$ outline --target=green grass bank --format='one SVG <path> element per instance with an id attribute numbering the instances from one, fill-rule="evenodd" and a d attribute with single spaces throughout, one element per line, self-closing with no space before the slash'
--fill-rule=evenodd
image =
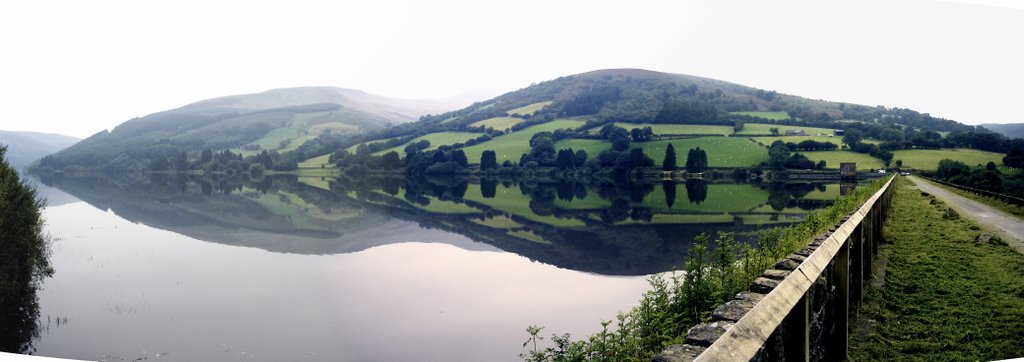
<path id="1" fill-rule="evenodd" d="M 876 282 L 867 287 L 858 325 L 851 337 L 850 360 L 940 360 L 944 361 L 1005 359 L 1024 356 L 1024 344 L 1020 341 L 1024 333 L 1024 257 L 999 241 L 975 242 L 976 237 L 982 233 L 975 224 L 962 218 L 948 219 L 943 217 L 948 206 L 921 193 L 907 179 L 899 178 L 892 211 L 884 229 L 886 242 L 880 249 L 880 260 L 888 260 L 884 272 L 884 283 Z"/>

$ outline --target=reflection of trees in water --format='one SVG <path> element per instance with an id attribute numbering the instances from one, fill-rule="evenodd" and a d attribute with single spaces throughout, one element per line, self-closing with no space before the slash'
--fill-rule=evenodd
<path id="1" fill-rule="evenodd" d="M 822 206 L 815 203 L 797 203 L 796 201 L 804 197 L 808 194 L 816 190 L 823 192 L 826 190 L 825 185 L 820 183 L 789 183 L 775 182 L 768 185 L 769 196 L 768 203 L 774 211 L 781 211 L 788 207 L 798 207 L 802 209 L 808 210 L 817 208 Z"/>
<path id="2" fill-rule="evenodd" d="M 671 209 L 675 201 L 676 196 L 677 192 L 677 185 L 675 181 L 665 181 L 662 183 L 662 187 L 664 194 L 667 206 Z"/>
<path id="3" fill-rule="evenodd" d="M 49 244 L 43 233 L 43 221 L 41 217 L 40 210 L 44 203 L 34 190 L 24 184 L 15 170 L 8 165 L 5 157 L 6 147 L 0 147 L 0 220 L 0 351 L 16 353 L 34 353 L 33 340 L 38 337 L 39 331 L 37 320 L 39 313 L 36 291 L 41 280 L 53 274 L 49 261 Z"/>
<path id="4" fill-rule="evenodd" d="M 483 197 L 488 199 L 496 197 L 497 183 L 499 182 L 495 179 L 484 178 L 480 180 L 480 186 L 481 194 Z"/>
<path id="5" fill-rule="evenodd" d="M 686 186 L 688 199 L 690 203 L 699 204 L 705 201 L 707 197 L 708 189 L 708 184 L 705 180 L 697 179 L 687 179 L 686 182 Z"/>

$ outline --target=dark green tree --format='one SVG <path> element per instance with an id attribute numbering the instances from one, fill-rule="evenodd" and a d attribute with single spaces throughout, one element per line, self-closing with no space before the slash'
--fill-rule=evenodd
<path id="1" fill-rule="evenodd" d="M 557 154 L 556 165 L 557 168 L 562 170 L 569 169 L 575 167 L 576 163 L 575 156 L 575 152 L 571 149 L 565 149 L 559 150 Z"/>
<path id="2" fill-rule="evenodd" d="M 674 171 L 677 169 L 677 165 L 676 152 L 674 147 L 670 142 L 666 149 L 665 156 L 663 162 L 663 170 L 668 171 Z"/>
<path id="3" fill-rule="evenodd" d="M 463 168 L 468 167 L 468 159 L 465 153 L 462 149 L 459 149 L 449 152 L 448 158 L 450 161 Z"/>
<path id="4" fill-rule="evenodd" d="M 575 155 L 576 167 L 581 167 L 585 164 L 588 159 L 588 154 L 585 150 L 581 149 L 576 151 Z"/>
<path id="5" fill-rule="evenodd" d="M 774 169 L 784 169 L 786 161 L 790 156 L 790 149 L 786 146 L 784 142 L 777 140 L 770 145 L 769 152 L 769 166 Z"/>
<path id="6" fill-rule="evenodd" d="M 390 151 L 382 156 L 381 167 L 387 170 L 392 170 L 397 169 L 402 167 L 402 163 L 398 152 L 394 151 Z"/>
<path id="7" fill-rule="evenodd" d="M 39 315 L 36 291 L 41 280 L 54 274 L 48 258 L 49 250 L 48 242 L 43 232 L 43 220 L 40 211 L 45 202 L 34 189 L 22 180 L 14 168 L 9 165 L 6 158 L 7 147 L 0 145 L 0 351 L 18 353 L 32 353 L 34 350 L 32 346 L 33 338 L 39 336 L 37 319 Z"/>
<path id="8" fill-rule="evenodd" d="M 492 150 L 486 150 L 481 153 L 481 157 L 480 168 L 481 170 L 485 170 L 496 169 L 498 165 L 496 158 L 496 153 Z"/>
<path id="9" fill-rule="evenodd" d="M 698 147 L 690 150 L 689 149 L 686 164 L 686 173 L 699 173 L 707 171 L 708 167 L 708 164 L 706 152 Z"/>

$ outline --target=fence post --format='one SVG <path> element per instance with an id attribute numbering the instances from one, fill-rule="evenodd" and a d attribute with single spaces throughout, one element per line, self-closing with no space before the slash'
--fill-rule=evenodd
<path id="1" fill-rule="evenodd" d="M 864 223 L 856 226 L 847 241 L 850 243 L 853 264 L 850 269 L 853 276 L 851 281 L 850 290 L 854 305 L 859 307 L 861 299 L 863 299 L 864 277 L 864 240 L 860 238 L 863 233 Z"/>
<path id="2" fill-rule="evenodd" d="M 848 360 L 848 340 L 850 309 L 850 264 L 850 254 L 851 244 L 849 238 L 839 250 L 834 259 L 836 280 L 835 285 L 836 290 L 835 301 L 835 326 L 834 335 L 830 336 L 829 356 L 828 360 Z"/>
<path id="3" fill-rule="evenodd" d="M 785 320 L 784 353 L 784 357 L 786 361 L 810 361 L 810 307 L 809 294 L 805 292 L 787 316 Z"/>

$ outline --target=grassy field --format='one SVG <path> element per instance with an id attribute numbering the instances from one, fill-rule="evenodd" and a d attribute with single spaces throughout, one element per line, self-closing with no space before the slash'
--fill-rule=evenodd
<path id="1" fill-rule="evenodd" d="M 838 169 L 841 162 L 856 162 L 858 170 L 866 170 L 883 168 L 884 166 L 881 160 L 870 155 L 866 154 L 849 151 L 808 151 L 806 152 L 799 152 L 807 157 L 816 163 L 822 160 L 826 161 L 826 168 L 831 169 Z"/>
<path id="2" fill-rule="evenodd" d="M 964 219 L 948 220 L 942 217 L 947 206 L 930 204 L 931 198 L 922 196 L 916 188 L 910 188 L 907 180 L 901 178 L 898 182 L 892 210 L 884 228 L 886 242 L 882 243 L 879 257 L 888 260 L 884 273 L 884 286 L 871 285 L 866 288 L 864 305 L 861 309 L 862 332 L 851 334 L 850 353 L 851 360 L 897 360 L 950 361 L 997 360 L 1024 356 L 1024 344 L 1020 341 L 1024 333 L 1024 257 L 1004 244 L 997 242 L 976 242 L 974 238 L 981 233 L 976 225 Z"/>
<path id="3" fill-rule="evenodd" d="M 356 150 L 360 145 L 365 144 L 369 145 L 370 144 L 384 142 L 394 139 L 399 137 L 395 137 L 395 138 L 382 139 L 378 140 L 369 141 L 353 145 L 345 149 L 345 150 L 351 154 L 355 154 Z"/>
<path id="4" fill-rule="evenodd" d="M 798 143 L 805 140 L 812 140 L 818 142 L 830 142 L 840 147 L 844 144 L 841 136 L 827 136 L 816 135 L 812 136 L 771 136 L 751 137 L 755 142 L 769 147 L 774 141 L 779 140 L 786 142 Z M 862 140 L 863 143 L 874 144 L 878 144 L 881 142 L 877 140 L 866 140 Z"/>
<path id="5" fill-rule="evenodd" d="M 777 128 L 783 136 L 787 130 L 803 130 L 808 135 L 830 135 L 834 133 L 834 129 L 817 128 L 800 126 L 780 125 L 753 123 L 749 123 L 744 125 L 743 129 L 736 134 L 745 135 L 767 135 L 771 133 L 770 128 Z"/>
<path id="6" fill-rule="evenodd" d="M 745 138 L 733 137 L 702 137 L 697 138 L 646 142 L 633 144 L 633 146 L 642 148 L 646 154 L 654 160 L 656 165 L 660 165 L 664 158 L 665 149 L 670 142 L 675 147 L 677 155 L 677 163 L 681 166 L 685 165 L 688 149 L 699 147 L 707 151 L 709 167 L 746 167 L 768 160 L 767 149 Z M 599 140 L 570 139 L 556 142 L 556 149 L 570 148 L 586 150 L 590 157 L 594 157 L 602 151 L 610 148 L 610 142 Z"/>
<path id="7" fill-rule="evenodd" d="M 768 154 L 767 149 L 745 138 L 733 137 L 702 137 L 700 138 L 646 142 L 640 144 L 646 154 L 653 158 L 656 165 L 661 165 L 664 158 L 665 149 L 669 143 L 673 144 L 677 154 L 677 162 L 680 167 L 685 165 L 688 149 L 699 147 L 707 153 L 709 167 L 746 167 L 768 160 Z"/>
<path id="8" fill-rule="evenodd" d="M 751 116 L 754 117 L 758 117 L 773 120 L 782 120 L 789 119 L 789 116 L 787 112 L 730 112 L 730 114 Z"/>
<path id="9" fill-rule="evenodd" d="M 614 122 L 615 126 L 627 129 L 650 127 L 655 135 L 729 135 L 733 133 L 733 127 L 729 126 L 701 125 L 675 124 L 660 124 L 638 123 L 632 123 Z M 598 134 L 601 127 L 596 127 L 588 130 L 588 134 Z"/>
<path id="10" fill-rule="evenodd" d="M 440 132 L 429 134 L 415 138 L 409 142 L 392 148 L 379 151 L 372 154 L 373 155 L 383 155 L 389 152 L 394 151 L 398 152 L 400 156 L 404 157 L 404 149 L 409 143 L 418 142 L 422 140 L 428 140 L 430 143 L 430 147 L 426 150 L 432 150 L 444 145 L 449 145 L 457 143 L 461 143 L 478 137 L 482 135 L 481 133 L 455 132 Z"/>
<path id="11" fill-rule="evenodd" d="M 300 169 L 304 168 L 308 168 L 317 169 L 325 167 L 333 167 L 333 165 L 329 163 L 330 154 L 326 154 L 320 156 L 314 157 L 301 162 L 297 165 Z"/>
<path id="12" fill-rule="evenodd" d="M 583 125 L 585 121 L 564 119 L 562 120 L 557 120 L 533 126 L 527 128 L 507 135 L 496 137 L 489 141 L 469 147 L 463 148 L 470 163 L 480 163 L 481 153 L 485 150 L 492 150 L 496 152 L 498 163 L 508 160 L 514 162 L 518 162 L 521 155 L 530 151 L 529 141 L 534 134 L 545 131 L 552 131 L 565 128 L 577 128 Z"/>
<path id="13" fill-rule="evenodd" d="M 495 117 L 488 119 L 472 123 L 470 126 L 475 127 L 488 127 L 492 128 L 496 130 L 505 130 L 512 127 L 513 125 L 526 121 L 522 118 L 512 117 Z"/>
<path id="14" fill-rule="evenodd" d="M 919 149 L 909 150 L 898 150 L 893 152 L 894 154 L 893 162 L 899 160 L 903 160 L 903 168 L 909 168 L 921 170 L 936 170 L 939 161 L 943 159 L 950 159 L 963 162 L 969 166 L 973 167 L 979 165 L 983 166 L 991 161 L 998 165 L 1002 163 L 1003 154 L 970 149 L 959 148 L 961 149 L 950 149 L 928 150 Z"/>
<path id="15" fill-rule="evenodd" d="M 531 115 L 549 105 L 553 103 L 553 101 L 547 101 L 543 102 L 534 103 L 529 105 L 507 111 L 508 115 L 517 114 L 527 116 Z"/>

